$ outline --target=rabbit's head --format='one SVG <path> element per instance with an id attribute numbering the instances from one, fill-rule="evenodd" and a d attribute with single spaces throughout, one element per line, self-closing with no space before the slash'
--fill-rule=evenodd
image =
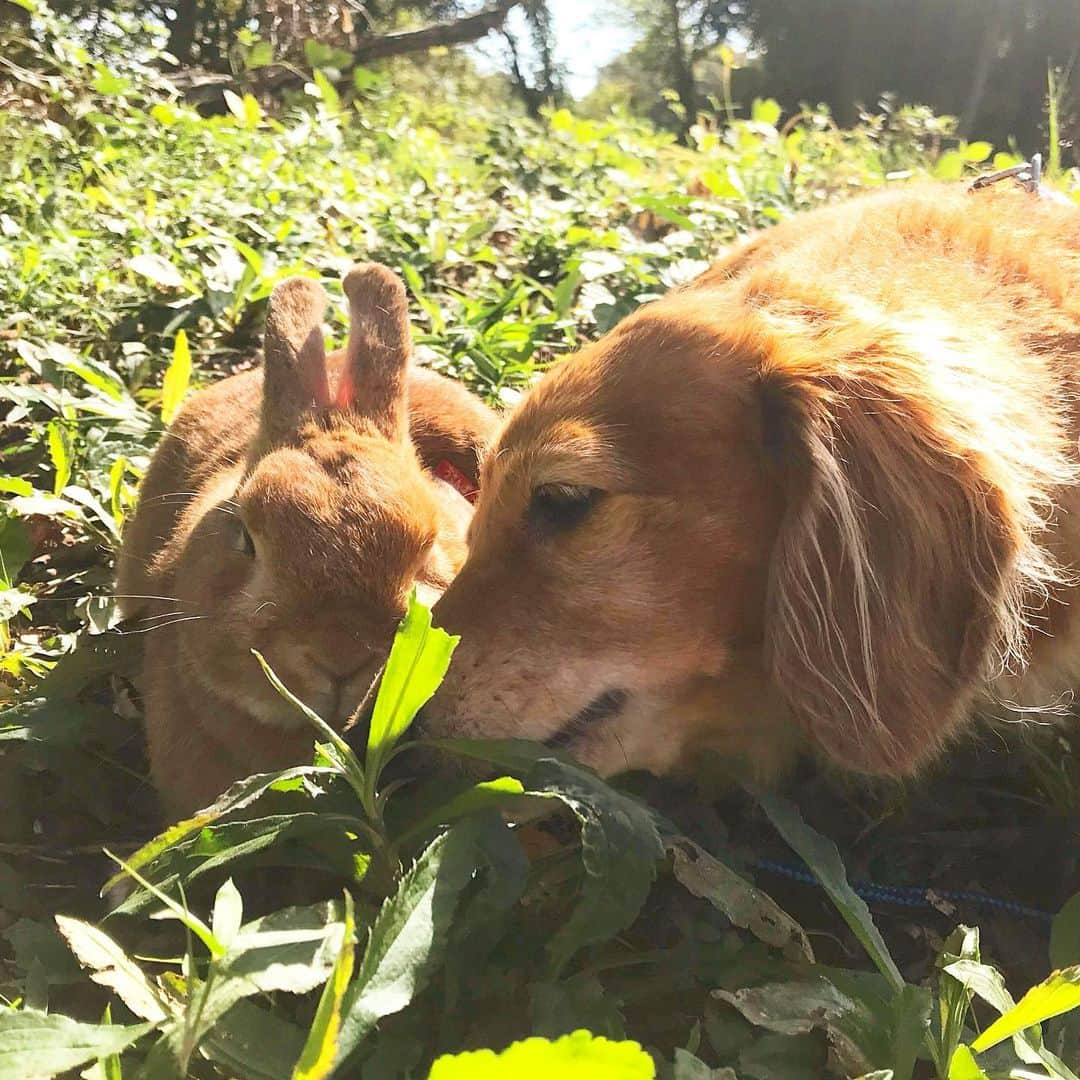
<path id="1" fill-rule="evenodd" d="M 372 264 L 354 268 L 343 281 L 351 312 L 347 347 L 328 360 L 320 327 L 328 300 L 322 287 L 309 279 L 292 278 L 275 287 L 269 306 L 259 427 L 246 461 L 211 482 L 187 512 L 193 515 L 177 568 L 176 587 L 208 620 L 182 625 L 181 646 L 190 676 L 266 725 L 293 729 L 307 722 L 273 690 L 250 653 L 257 648 L 288 687 L 329 722 L 339 726 L 362 698 L 385 656 L 412 589 L 431 604 L 463 562 L 471 506 L 456 490 L 424 470 L 410 441 L 406 394 L 411 345 L 405 292 L 399 279 L 386 268 Z"/>

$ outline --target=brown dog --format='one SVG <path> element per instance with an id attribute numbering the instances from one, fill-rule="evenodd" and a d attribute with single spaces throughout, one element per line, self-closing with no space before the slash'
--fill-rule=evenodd
<path id="1" fill-rule="evenodd" d="M 847 767 L 870 774 L 907 775 L 933 756 L 985 695 L 1034 707 L 1059 706 L 1080 668 L 1080 624 L 1070 616 L 1071 569 L 1080 559 L 1077 384 L 1080 355 L 1080 212 L 1015 191 L 930 186 L 885 192 L 796 218 L 742 244 L 691 285 L 641 309 L 598 343 L 552 370 L 518 408 L 486 462 L 467 564 L 436 607 L 436 622 L 463 637 L 451 671 L 423 721 L 429 735 L 524 736 L 561 745 L 604 773 L 632 766 L 668 771 L 716 754 L 763 780 L 807 740 Z"/>
<path id="2" fill-rule="evenodd" d="M 473 509 L 450 480 L 475 485 L 480 451 L 494 431 L 496 416 L 450 379 L 412 368 L 406 293 L 399 279 L 384 267 L 371 264 L 351 270 L 343 285 L 351 305 L 348 347 L 327 358 L 320 325 L 329 299 L 317 282 L 295 277 L 276 287 L 269 303 L 264 368 L 231 377 L 197 394 L 186 404 L 161 442 L 141 486 L 139 509 L 126 532 L 117 572 L 124 613 L 147 639 L 141 683 L 153 778 L 170 814 L 186 814 L 210 802 L 227 784 L 248 775 L 310 760 L 314 735 L 306 719 L 276 694 L 250 652 L 258 648 L 292 691 L 337 727 L 363 698 L 382 661 L 414 586 L 430 603 L 445 588 L 465 557 L 465 534 Z"/>

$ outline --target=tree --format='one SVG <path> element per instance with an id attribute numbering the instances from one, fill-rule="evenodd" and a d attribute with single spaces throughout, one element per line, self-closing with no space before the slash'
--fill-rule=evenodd
<path id="1" fill-rule="evenodd" d="M 827 104 L 842 123 L 855 119 L 859 105 L 873 107 L 883 92 L 893 91 L 901 102 L 926 104 L 938 111 L 960 116 L 964 133 L 1003 144 L 1014 135 L 1026 153 L 1044 147 L 1040 124 L 1045 102 L 1048 67 L 1072 70 L 1080 43 L 1080 0 L 854 0 L 750 0 L 746 25 L 765 54 L 765 72 L 771 93 L 792 108 L 803 102 Z M 1070 98 L 1075 113 L 1077 95 Z"/>
<path id="2" fill-rule="evenodd" d="M 618 58 L 601 73 L 600 83 L 622 83 L 635 108 L 676 129 L 685 138 L 705 100 L 702 83 L 704 70 L 733 30 L 745 25 L 748 17 L 747 0 L 629 0 L 609 8 L 611 18 L 623 23 L 629 19 L 640 29 L 640 40 L 622 57 Z M 675 102 L 664 100 L 664 90 L 673 91 Z M 603 92 L 596 99 L 603 100 Z"/>
<path id="3" fill-rule="evenodd" d="M 80 20 L 92 35 L 95 17 L 104 12 L 121 11 L 158 20 L 169 27 L 166 49 L 176 58 L 181 68 L 197 67 L 206 71 L 226 73 L 232 70 L 238 36 L 256 26 L 258 37 L 269 46 L 274 62 L 303 61 L 305 43 L 312 40 L 352 55 L 354 63 L 367 63 L 378 59 L 473 41 L 502 26 L 509 12 L 528 0 L 368 0 L 363 4 L 342 3 L 338 0 L 198 0 L 53 0 L 53 7 Z"/>
<path id="4" fill-rule="evenodd" d="M 504 26 L 501 32 L 506 45 L 507 59 L 514 90 L 532 116 L 539 116 L 540 106 L 563 97 L 563 72 L 555 60 L 555 43 L 550 11 L 545 0 L 525 0 L 522 7 L 531 58 L 527 56 L 517 33 Z"/>

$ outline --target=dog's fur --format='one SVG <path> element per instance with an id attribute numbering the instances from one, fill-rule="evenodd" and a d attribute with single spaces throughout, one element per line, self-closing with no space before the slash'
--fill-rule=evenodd
<path id="1" fill-rule="evenodd" d="M 436 622 L 463 636 L 448 679 L 422 721 L 429 735 L 523 736 L 554 741 L 606 773 L 633 766 L 665 772 L 720 755 L 742 773 L 766 779 L 807 743 L 846 767 L 868 774 L 907 775 L 937 754 L 978 703 L 992 698 L 1042 708 L 1060 705 L 1080 669 L 1080 623 L 1072 616 L 1073 568 L 1080 557 L 1077 382 L 1080 357 L 1080 211 L 1014 191 L 922 186 L 879 193 L 792 219 L 741 244 L 692 284 L 640 309 L 599 342 L 547 373 L 514 414 L 485 464 L 467 564 L 436 607 Z"/>
<path id="2" fill-rule="evenodd" d="M 458 385 L 434 373 L 410 368 L 411 347 L 405 291 L 399 279 L 383 266 L 354 268 L 343 283 L 350 300 L 350 336 L 347 348 L 325 357 L 320 323 L 328 300 L 318 283 L 295 278 L 278 285 L 270 299 L 264 368 L 233 376 L 191 397 L 161 442 L 141 486 L 138 511 L 127 529 L 118 567 L 118 592 L 132 631 L 147 634 L 141 685 L 153 777 L 168 812 L 175 817 L 206 805 L 231 782 L 249 774 L 310 761 L 313 733 L 306 719 L 275 692 L 250 653 L 258 648 L 292 692 L 339 728 L 358 704 L 378 671 L 412 587 L 433 603 L 465 558 L 465 531 L 473 511 L 464 497 L 429 471 L 446 460 L 475 483 L 480 451 L 495 431 L 496 416 Z"/>

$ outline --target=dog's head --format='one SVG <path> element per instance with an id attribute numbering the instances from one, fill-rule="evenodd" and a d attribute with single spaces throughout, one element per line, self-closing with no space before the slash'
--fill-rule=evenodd
<path id="1" fill-rule="evenodd" d="M 631 767 L 667 770 L 709 745 L 723 753 L 726 739 L 758 763 L 776 758 L 778 734 L 760 717 L 781 708 L 791 741 L 805 732 L 834 759 L 864 772 L 908 773 L 933 752 L 960 716 L 984 673 L 1020 640 L 1020 596 L 1054 575 L 1033 539 L 1041 525 L 1039 503 L 1060 464 L 1035 435 L 1045 419 L 995 395 L 996 356 L 972 364 L 965 345 L 930 327 L 900 329 L 785 285 L 759 282 L 679 292 L 640 310 L 599 343 L 549 372 L 514 415 L 486 464 L 467 564 L 436 607 L 436 621 L 463 637 L 449 676 L 423 720 L 429 735 L 523 736 L 563 746 L 604 773 Z M 1001 431 L 1020 423 L 1027 443 L 1009 446 Z"/>

